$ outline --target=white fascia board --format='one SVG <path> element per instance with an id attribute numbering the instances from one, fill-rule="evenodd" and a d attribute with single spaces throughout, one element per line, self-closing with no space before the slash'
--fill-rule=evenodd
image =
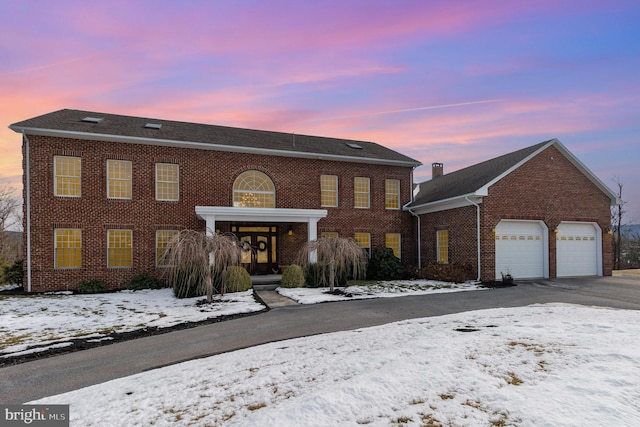
<path id="1" fill-rule="evenodd" d="M 195 206 L 195 212 L 199 219 L 206 220 L 207 217 L 213 217 L 217 221 L 240 221 L 263 222 L 298 222 L 302 223 L 321 219 L 327 216 L 328 210 L 310 209 L 294 209 L 272 208 L 253 208 L 239 207 L 217 206 Z"/>
<path id="2" fill-rule="evenodd" d="M 301 158 L 361 163 L 411 167 L 415 168 L 423 163 L 417 162 L 371 158 L 366 158 L 318 153 L 268 149 L 242 146 L 236 146 L 206 143 L 191 141 L 182 141 L 163 139 L 138 137 L 71 131 L 65 131 L 52 129 L 32 128 L 9 126 L 13 131 L 20 133 L 26 133 L 30 135 L 50 136 L 55 137 L 90 140 L 162 146 L 208 150 L 214 151 L 231 152 Z"/>
<path id="3" fill-rule="evenodd" d="M 477 204 L 481 204 L 483 200 L 482 198 L 483 194 L 475 192 L 467 194 L 424 204 L 414 207 L 408 207 L 404 209 L 418 215 L 431 213 L 469 206 L 474 206 L 471 200 Z"/>

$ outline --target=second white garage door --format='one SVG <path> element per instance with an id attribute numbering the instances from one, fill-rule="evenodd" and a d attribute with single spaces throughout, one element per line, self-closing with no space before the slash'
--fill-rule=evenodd
<path id="1" fill-rule="evenodd" d="M 545 242 L 542 225 L 536 221 L 507 221 L 503 220 L 496 226 L 495 239 L 496 279 L 501 280 L 501 273 L 510 273 L 514 279 L 533 278 L 545 277 L 544 257 L 545 253 Z"/>
<path id="2" fill-rule="evenodd" d="M 599 274 L 598 270 L 598 266 L 601 261 L 598 257 L 598 246 L 597 231 L 593 224 L 589 223 L 561 223 L 558 227 L 558 231 L 556 235 L 557 271 L 557 277 L 578 276 L 587 276 Z"/>

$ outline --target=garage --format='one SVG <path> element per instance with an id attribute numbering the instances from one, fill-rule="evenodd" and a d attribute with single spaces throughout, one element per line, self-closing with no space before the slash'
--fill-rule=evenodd
<path id="1" fill-rule="evenodd" d="M 601 275 L 601 255 L 598 250 L 600 238 L 600 231 L 598 225 L 591 223 L 567 222 L 562 222 L 557 226 L 556 242 L 557 277 Z"/>
<path id="2" fill-rule="evenodd" d="M 510 273 L 514 279 L 548 277 L 548 264 L 544 262 L 548 257 L 548 239 L 546 238 L 548 231 L 547 227 L 541 221 L 529 221 L 501 220 L 495 229 L 495 241 L 496 279 L 500 280 L 503 273 Z"/>

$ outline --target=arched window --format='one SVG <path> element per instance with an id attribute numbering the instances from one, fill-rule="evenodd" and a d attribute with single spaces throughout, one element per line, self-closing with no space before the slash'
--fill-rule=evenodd
<path id="1" fill-rule="evenodd" d="M 267 175 L 262 172 L 254 170 L 244 172 L 237 177 L 233 186 L 233 207 L 240 207 L 275 208 L 275 187 L 272 181 Z"/>

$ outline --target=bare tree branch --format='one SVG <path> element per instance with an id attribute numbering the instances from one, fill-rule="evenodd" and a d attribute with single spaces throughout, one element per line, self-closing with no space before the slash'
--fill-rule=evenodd
<path id="1" fill-rule="evenodd" d="M 19 210 L 21 205 L 16 193 L 15 189 L 4 183 L 0 188 L 0 259 L 7 261 L 12 261 L 19 257 L 16 239 L 11 236 L 8 232 L 11 228 L 15 228 L 20 224 L 21 218 Z"/>

